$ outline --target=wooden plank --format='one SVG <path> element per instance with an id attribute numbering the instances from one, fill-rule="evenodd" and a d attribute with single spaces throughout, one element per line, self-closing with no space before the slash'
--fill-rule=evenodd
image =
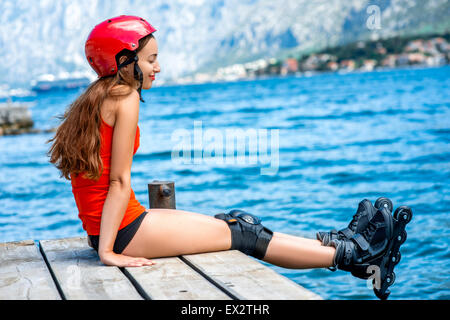
<path id="1" fill-rule="evenodd" d="M 211 279 L 237 299 L 244 300 L 271 300 L 275 299 L 286 300 L 314 300 L 321 299 L 321 297 L 306 289 L 287 278 L 277 273 L 268 267 L 258 262 L 237 250 L 224 251 L 190 255 L 185 255 L 181 258 L 207 277 Z"/>
<path id="2" fill-rule="evenodd" d="M 117 267 L 111 266 L 105 266 L 100 260 L 96 251 L 88 246 L 86 237 L 71 238 L 40 241 L 41 250 L 45 256 L 50 267 L 66 299 L 73 300 L 107 300 L 111 299 L 134 300 L 142 298 L 128 279 Z"/>
<path id="3" fill-rule="evenodd" d="M 32 240 L 26 240 L 16 242 L 0 243 L 0 300 L 57 300 L 61 298 L 53 281 L 50 273 L 37 247 Z"/>
<path id="4" fill-rule="evenodd" d="M 159 300 L 165 300 L 169 299 L 174 300 L 231 300 L 229 296 L 215 286 L 186 264 L 176 257 L 164 258 L 152 259 L 156 264 L 152 266 L 147 266 L 136 268 L 125 268 L 126 272 L 135 280 L 150 299 Z"/>

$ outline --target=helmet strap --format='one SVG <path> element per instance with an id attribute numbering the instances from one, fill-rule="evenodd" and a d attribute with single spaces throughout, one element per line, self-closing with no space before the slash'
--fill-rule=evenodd
<path id="1" fill-rule="evenodd" d="M 140 101 L 145 102 L 142 97 L 141 92 L 143 84 L 143 74 L 139 66 L 138 65 L 138 58 L 137 54 L 133 50 L 133 54 L 126 60 L 118 66 L 118 70 L 134 62 L 135 62 L 134 69 L 134 78 L 140 82 L 139 88 L 137 90 L 139 94 L 140 100 Z"/>
<path id="2" fill-rule="evenodd" d="M 137 63 L 138 59 L 138 58 L 135 52 L 131 52 L 133 53 L 122 63 L 118 65 L 118 70 L 119 70 L 124 67 L 136 61 Z"/>
<path id="3" fill-rule="evenodd" d="M 135 79 L 139 80 L 140 84 L 138 90 L 137 90 L 139 94 L 140 100 L 140 101 L 145 102 L 142 97 L 141 92 L 143 84 L 143 74 L 139 66 L 138 65 L 138 58 L 136 54 L 136 61 L 134 67 L 134 75 Z"/>

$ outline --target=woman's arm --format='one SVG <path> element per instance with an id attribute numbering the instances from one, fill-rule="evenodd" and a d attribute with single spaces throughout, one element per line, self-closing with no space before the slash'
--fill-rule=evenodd
<path id="1" fill-rule="evenodd" d="M 118 101 L 115 111 L 115 122 L 112 145 L 110 176 L 110 184 L 108 193 L 103 208 L 101 220 L 99 243 L 98 253 L 103 263 L 117 265 L 128 265 L 125 260 L 129 263 L 135 258 L 128 257 L 128 261 L 123 255 L 118 255 L 113 252 L 113 248 L 117 233 L 127 207 L 130 198 L 131 190 L 131 169 L 135 137 L 137 127 L 139 112 L 139 96 L 137 91 L 133 91 L 129 96 Z"/>

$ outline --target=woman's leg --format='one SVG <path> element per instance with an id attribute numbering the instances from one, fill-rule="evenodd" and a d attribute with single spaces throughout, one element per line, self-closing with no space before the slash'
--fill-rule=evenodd
<path id="1" fill-rule="evenodd" d="M 322 246 L 322 245 L 321 241 L 314 239 L 307 238 L 296 236 L 291 235 L 283 233 L 277 233 L 280 237 L 282 237 L 290 239 L 297 241 L 301 241 L 305 243 L 306 244 L 318 246 Z M 273 232 L 275 233 L 277 232 Z"/>
<path id="2" fill-rule="evenodd" d="M 263 260 L 269 263 L 286 268 L 297 269 L 318 268 L 331 267 L 333 263 L 335 248 L 331 247 L 322 246 L 320 242 L 317 240 L 308 239 L 274 232 L 272 239 L 270 242 Z"/>
<path id="3" fill-rule="evenodd" d="M 231 246 L 231 232 L 226 222 L 204 214 L 180 210 L 166 209 L 150 209 L 135 235 L 123 252 L 124 255 L 145 257 L 150 259 L 154 258 L 217 251 L 229 250 Z M 274 232 L 273 238 L 270 242 L 263 260 L 272 264 L 287 268 L 314 268 L 331 267 L 333 259 L 335 248 L 321 246 L 319 241 Z"/>

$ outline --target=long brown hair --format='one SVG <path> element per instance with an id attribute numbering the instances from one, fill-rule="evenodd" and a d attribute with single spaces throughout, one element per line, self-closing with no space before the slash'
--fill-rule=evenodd
<path id="1" fill-rule="evenodd" d="M 140 83 L 134 77 L 134 62 L 119 70 L 115 75 L 98 79 L 91 84 L 87 88 L 66 110 L 63 115 L 57 116 L 62 122 L 58 127 L 54 137 L 45 143 L 53 142 L 47 154 L 50 158 L 49 162 L 54 164 L 60 172 L 60 177 L 64 177 L 70 181 L 72 177 L 84 172 L 83 178 L 98 180 L 103 172 L 103 164 L 100 155 L 101 137 L 100 133 L 101 113 L 101 106 L 105 99 L 109 97 L 118 100 L 130 94 L 133 90 L 138 88 Z M 151 34 L 139 40 L 138 52 L 144 47 L 153 36 Z M 130 52 L 124 51 L 117 55 L 116 60 L 118 64 L 123 62 L 128 56 Z"/>

